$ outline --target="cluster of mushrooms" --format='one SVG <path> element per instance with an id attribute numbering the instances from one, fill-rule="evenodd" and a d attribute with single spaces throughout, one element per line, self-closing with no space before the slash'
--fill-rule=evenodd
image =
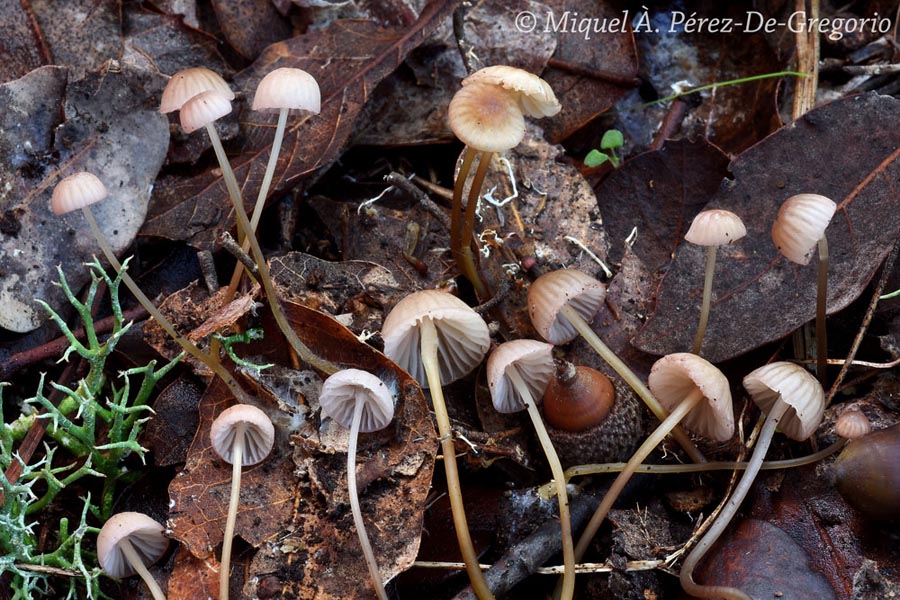
<path id="1" fill-rule="evenodd" d="M 695 464 L 707 461 L 684 429 L 711 440 L 728 441 L 734 434 L 731 388 L 726 377 L 700 354 L 709 311 L 717 247 L 740 239 L 747 232 L 736 214 L 716 209 L 698 214 L 685 238 L 709 249 L 699 327 L 692 351 L 667 355 L 655 363 L 646 384 L 606 346 L 589 325 L 605 299 L 605 285 L 582 272 L 567 269 L 546 273 L 529 285 L 527 307 L 535 330 L 545 341 L 521 339 L 502 343 L 489 354 L 486 371 L 494 408 L 503 413 L 527 410 L 553 476 L 558 503 L 564 571 L 554 597 L 572 599 L 575 587 L 575 568 L 625 484 L 663 439 L 671 435 Z M 218 158 L 237 221 L 240 242 L 253 256 L 259 280 L 280 330 L 300 358 L 326 376 L 319 400 L 323 418 L 331 418 L 350 430 L 347 454 L 348 492 L 355 526 L 377 598 L 387 599 L 384 578 L 367 535 L 356 483 L 357 436 L 387 427 L 393 418 L 396 392 L 375 374 L 331 364 L 304 344 L 289 326 L 275 293 L 255 232 L 276 164 L 289 110 L 320 112 L 319 88 L 312 76 L 299 69 L 278 68 L 261 79 L 252 104 L 254 110 L 279 112 L 269 163 L 251 216 L 246 215 L 240 191 L 213 124 L 231 111 L 232 90 L 217 74 L 199 67 L 174 74 L 163 93 L 160 112 L 178 111 L 185 133 L 205 127 Z M 723 511 L 685 560 L 680 577 L 685 590 L 697 597 L 749 598 L 741 590 L 696 584 L 691 573 L 737 511 L 761 465 L 775 429 L 796 440 L 808 439 L 821 421 L 825 407 L 824 301 L 827 282 L 827 247 L 824 234 L 836 206 L 824 196 L 803 193 L 784 202 L 772 231 L 774 243 L 787 259 L 805 266 L 818 246 L 820 259 L 818 380 L 799 365 L 779 361 L 758 368 L 743 379 L 744 388 L 766 416 L 752 456 Z M 492 346 L 488 326 L 480 315 L 458 297 L 440 290 L 423 290 L 407 296 L 391 309 L 383 324 L 384 353 L 431 392 L 456 535 L 473 589 L 480 600 L 494 597 L 478 563 L 465 512 L 451 425 L 442 387 L 465 376 L 482 363 Z M 493 65 L 467 77 L 449 107 L 449 125 L 466 146 L 456 179 L 451 212 L 451 250 L 462 274 L 472 282 L 477 298 L 488 299 L 492 293 L 479 274 L 472 247 L 475 209 L 494 154 L 514 148 L 524 137 L 525 117 L 551 117 L 561 109 L 550 86 L 539 77 L 512 67 Z M 576 543 L 572 532 L 565 473 L 544 420 L 561 429 L 587 412 L 597 419 L 571 428 L 595 432 L 610 411 L 615 386 L 600 372 L 573 367 L 560 386 L 553 349 L 581 335 L 662 423 L 637 449 L 612 485 Z M 266 412 L 221 363 L 216 343 L 204 351 L 176 331 L 134 282 L 112 252 L 89 208 L 107 196 L 105 185 L 93 174 L 82 172 L 67 176 L 55 185 L 51 207 L 57 215 L 80 209 L 108 260 L 149 313 L 188 354 L 205 365 L 228 386 L 237 403 L 220 413 L 207 434 L 219 457 L 234 468 L 220 564 L 220 599 L 228 599 L 231 545 L 239 502 L 242 469 L 264 462 L 276 440 L 275 428 Z M 146 568 L 165 553 L 168 543 L 163 526 L 139 513 L 119 513 L 108 521 L 98 537 L 98 554 L 102 567 L 114 578 L 140 573 L 156 600 L 166 597 Z M 864 427 L 853 413 L 843 426 L 847 436 L 858 436 Z M 238 263 L 224 301 L 232 299 L 244 272 Z M 537 402 L 544 397 L 544 414 Z"/>

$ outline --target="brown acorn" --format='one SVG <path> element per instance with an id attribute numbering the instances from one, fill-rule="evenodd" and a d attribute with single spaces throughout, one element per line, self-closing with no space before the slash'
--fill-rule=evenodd
<path id="1" fill-rule="evenodd" d="M 900 521 L 900 423 L 872 433 L 851 441 L 836 459 L 833 469 L 836 489 L 851 506 L 869 518 L 880 521 Z"/>
<path id="2" fill-rule="evenodd" d="M 542 410 L 547 424 L 547 429 L 562 462 L 566 466 L 591 463 L 619 462 L 627 459 L 631 454 L 644 434 L 640 404 L 630 387 L 618 379 L 614 381 L 596 369 L 559 361 L 556 376 L 552 379 L 543 396 Z"/>

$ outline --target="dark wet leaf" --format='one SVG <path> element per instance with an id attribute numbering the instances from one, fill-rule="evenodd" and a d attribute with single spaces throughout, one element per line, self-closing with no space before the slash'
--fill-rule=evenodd
<path id="1" fill-rule="evenodd" d="M 0 83 L 7 82 L 22 77 L 34 69 L 50 62 L 49 58 L 46 54 L 46 48 L 41 46 L 38 27 L 33 17 L 20 0 L 0 0 L 0 12 L 3 16 L 3 44 L 0 44 Z"/>
<path id="2" fill-rule="evenodd" d="M 846 306 L 861 293 L 900 233 L 900 221 L 896 217 L 900 203 L 896 181 L 900 173 L 900 131 L 892 125 L 900 118 L 900 100 L 873 94 L 848 98 L 820 107 L 740 155 L 729 166 L 734 178 L 725 181 L 708 206 L 730 210 L 742 217 L 749 233 L 744 239 L 719 251 L 710 323 L 703 345 L 703 356 L 716 363 L 785 336 L 815 315 L 816 261 L 802 268 L 781 258 L 770 238 L 770 228 L 779 207 L 788 196 L 803 192 L 821 193 L 835 200 L 840 207 L 827 231 L 831 260 L 829 275 L 828 312 L 835 312 Z M 640 349 L 657 355 L 689 349 L 699 316 L 704 264 L 703 249 L 684 242 L 678 246 L 673 264 L 660 287 L 655 314 L 633 342 Z"/>
<path id="3" fill-rule="evenodd" d="M 337 21 L 325 30 L 312 32 L 271 46 L 262 53 L 253 66 L 241 73 L 236 80 L 237 87 L 251 95 L 261 77 L 277 67 L 298 67 L 308 71 L 318 80 L 322 94 L 322 112 L 317 116 L 297 115 L 290 119 L 274 180 L 273 191 L 293 184 L 335 160 L 353 130 L 358 115 L 379 82 L 397 68 L 411 50 L 419 46 L 436 27 L 446 20 L 455 4 L 453 0 L 435 0 L 426 7 L 418 21 L 411 27 L 399 29 L 384 29 L 369 21 Z M 231 213 L 224 184 L 218 171 L 214 169 L 185 180 L 182 176 L 161 178 L 154 189 L 154 211 L 145 225 L 144 233 L 188 241 L 195 246 L 208 246 L 231 221 L 221 217 Z M 239 156 L 233 157 L 232 164 L 242 189 L 255 191 L 260 184 L 269 155 L 276 115 L 253 112 L 246 106 L 240 116 L 244 140 Z M 244 200 L 248 204 L 256 199 L 254 194 Z"/>
<path id="4" fill-rule="evenodd" d="M 290 23 L 280 15 L 270 0 L 213 0 L 212 4 L 223 34 L 231 46 L 243 57 L 253 59 L 267 46 L 290 36 L 291 30 Z"/>

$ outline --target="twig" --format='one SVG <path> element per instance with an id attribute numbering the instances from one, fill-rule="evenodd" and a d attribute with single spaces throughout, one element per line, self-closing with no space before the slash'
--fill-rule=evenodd
<path id="1" fill-rule="evenodd" d="M 479 314 L 485 314 L 501 303 L 506 297 L 512 289 L 512 283 L 511 279 L 507 278 L 502 280 L 500 287 L 490 299 L 472 309 Z"/>
<path id="2" fill-rule="evenodd" d="M 670 106 L 661 124 L 660 128 L 648 149 L 650 151 L 655 151 L 662 148 L 666 140 L 673 136 L 681 124 L 684 118 L 688 104 L 680 98 L 676 98 Z"/>
<path id="3" fill-rule="evenodd" d="M 463 63 L 468 73 L 471 74 L 479 69 L 477 63 L 478 59 L 474 52 L 474 46 L 465 39 L 465 20 L 468 9 L 471 8 L 471 2 L 463 1 L 453 14 L 453 31 Z"/>
<path id="4" fill-rule="evenodd" d="M 591 68 L 558 59 L 550 58 L 547 63 L 549 67 L 555 68 L 575 75 L 609 83 L 615 85 L 623 87 L 636 87 L 640 85 L 641 81 L 638 77 L 626 75 L 609 71 Z"/>
<path id="5" fill-rule="evenodd" d="M 240 245 L 234 239 L 229 232 L 226 231 L 221 234 L 219 240 L 223 248 L 235 257 L 248 271 L 252 276 L 257 276 L 258 272 L 258 266 L 250 255 L 242 249 Z"/>
<path id="6" fill-rule="evenodd" d="M 383 178 L 388 183 L 412 196 L 421 206 L 436 218 L 446 230 L 450 231 L 450 220 L 447 214 L 436 204 L 428 197 L 426 193 L 409 181 L 402 174 L 395 172 L 391 172 Z"/>

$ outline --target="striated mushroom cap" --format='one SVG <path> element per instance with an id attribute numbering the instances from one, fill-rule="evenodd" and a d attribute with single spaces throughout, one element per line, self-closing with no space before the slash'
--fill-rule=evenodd
<path id="1" fill-rule="evenodd" d="M 196 96 L 184 104 L 179 113 L 181 125 L 185 133 L 190 133 L 230 113 L 232 109 L 231 102 L 227 97 L 216 91 L 207 91 Z"/>
<path id="2" fill-rule="evenodd" d="M 554 374 L 555 368 L 552 357 L 552 345 L 535 340 L 521 339 L 503 343 L 492 352 L 487 363 L 487 378 L 494 408 L 501 413 L 513 413 L 526 408 L 524 400 L 509 378 L 508 373 L 511 369 L 516 369 L 535 401 L 542 396 Z"/>
<path id="3" fill-rule="evenodd" d="M 550 85 L 540 77 L 522 69 L 505 65 L 495 65 L 481 69 L 464 79 L 461 84 L 465 87 L 471 85 L 482 83 L 498 86 L 513 93 L 521 111 L 530 117 L 539 118 L 553 116 L 560 112 L 561 107 Z"/>
<path id="4" fill-rule="evenodd" d="M 236 437 L 242 429 L 243 445 L 242 464 L 249 466 L 257 464 L 263 461 L 271 451 L 274 444 L 275 436 L 274 426 L 268 416 L 261 410 L 252 405 L 244 404 L 237 404 L 225 410 L 213 421 L 210 431 L 211 442 L 214 450 L 223 460 L 230 464 L 233 462 L 233 445 Z"/>
<path id="5" fill-rule="evenodd" d="M 779 252 L 792 262 L 802 265 L 808 265 L 819 241 L 825 236 L 825 232 L 836 210 L 837 205 L 827 197 L 816 194 L 798 194 L 787 199 L 781 207 L 772 228 L 772 239 Z"/>
<path id="6" fill-rule="evenodd" d="M 524 118 L 514 95 L 498 86 L 483 83 L 470 85 L 462 88 L 453 96 L 448 109 L 448 124 L 456 136 L 469 147 L 477 150 L 489 152 L 501 152 L 517 146 L 524 136 L 525 128 Z"/>
<path id="7" fill-rule="evenodd" d="M 362 402 L 362 410 L 359 431 L 365 433 L 381 430 L 389 425 L 394 416 L 394 404 L 392 395 L 383 381 L 373 374 L 357 369 L 346 369 L 332 374 L 323 383 L 319 398 L 322 413 L 338 422 L 347 429 L 351 428 L 357 402 Z"/>
<path id="8" fill-rule="evenodd" d="M 857 407 L 852 407 L 843 411 L 837 419 L 834 426 L 835 432 L 838 436 L 848 440 L 858 439 L 870 433 L 871 431 L 871 423 L 864 413 Z"/>
<path id="9" fill-rule="evenodd" d="M 97 557 L 101 567 L 109 576 L 117 578 L 132 576 L 136 572 L 126 558 L 121 548 L 121 541 L 126 538 L 146 565 L 154 564 L 165 552 L 170 540 L 165 535 L 163 526 L 147 515 L 136 512 L 122 512 L 114 515 L 106 522 L 99 532 L 97 540 Z"/>
<path id="10" fill-rule="evenodd" d="M 490 345 L 488 328 L 481 316 L 459 299 L 447 293 L 435 290 L 426 290 L 411 294 L 396 304 L 385 320 L 382 329 L 386 355 L 414 377 L 424 389 L 428 384 L 421 355 L 420 332 L 419 326 L 424 319 L 431 319 L 439 335 L 438 361 L 440 369 L 441 383 L 445 385 L 466 375 L 481 362 Z"/>
<path id="11" fill-rule="evenodd" d="M 258 111 L 279 110 L 283 108 L 304 110 L 317 114 L 321 111 L 321 103 L 320 88 L 314 77 L 302 69 L 282 67 L 271 71 L 260 80 L 252 104 L 252 109 Z"/>
<path id="12" fill-rule="evenodd" d="M 798 441 L 808 439 L 817 428 L 823 417 L 825 405 L 824 391 L 816 378 L 805 369 L 795 364 L 783 361 L 768 364 L 753 371 L 744 378 L 743 385 L 753 400 L 763 412 L 768 413 L 779 399 L 791 406 L 778 424 L 778 428 L 787 436 Z"/>
<path id="13" fill-rule="evenodd" d="M 654 364 L 648 379 L 648 386 L 661 405 L 670 411 L 691 394 L 698 390 L 704 397 L 683 419 L 681 423 L 686 428 L 702 436 L 718 441 L 728 441 L 734 433 L 734 424 L 732 398 L 728 381 L 718 368 L 699 356 L 689 353 L 675 353 L 663 357 Z"/>
<path id="14" fill-rule="evenodd" d="M 578 333 L 572 325 L 558 313 L 565 304 L 571 305 L 582 317 L 585 321 L 590 322 L 605 299 L 606 288 L 603 284 L 586 274 L 575 269 L 563 269 L 544 274 L 532 283 L 528 291 L 528 308 L 533 326 L 544 339 L 553 344 L 563 344 L 577 337 Z"/>
<path id="15" fill-rule="evenodd" d="M 51 199 L 51 209 L 54 214 L 61 215 L 77 210 L 98 202 L 107 197 L 108 193 L 106 188 L 99 178 L 88 172 L 78 172 L 61 180 L 54 189 Z"/>
<path id="16" fill-rule="evenodd" d="M 204 67 L 194 67 L 177 72 L 171 77 L 162 94 L 159 112 L 164 114 L 180 110 L 186 102 L 205 91 L 216 91 L 223 95 L 230 101 L 234 99 L 234 93 L 220 75 Z"/>
<path id="17" fill-rule="evenodd" d="M 687 241 L 700 246 L 719 246 L 729 244 L 746 236 L 746 229 L 740 217 L 731 211 L 719 209 L 704 210 L 697 214 L 685 236 Z"/>

